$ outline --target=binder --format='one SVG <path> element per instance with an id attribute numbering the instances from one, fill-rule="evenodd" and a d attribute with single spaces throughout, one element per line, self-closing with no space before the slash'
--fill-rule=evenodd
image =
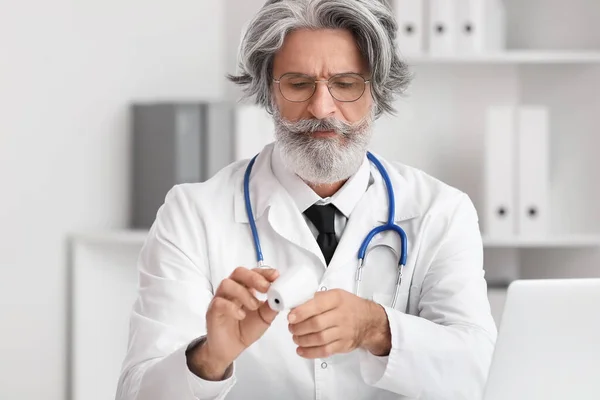
<path id="1" fill-rule="evenodd" d="M 516 108 L 512 106 L 492 106 L 487 109 L 485 121 L 484 156 L 484 222 L 483 232 L 490 237 L 497 238 L 507 238 L 514 237 L 516 230 L 515 179 L 516 143 L 515 120 Z"/>
<path id="2" fill-rule="evenodd" d="M 424 29 L 425 25 L 424 16 L 424 0 L 394 0 L 393 6 L 398 24 L 398 45 L 401 53 L 406 56 L 418 56 L 423 54 L 424 50 Z"/>
<path id="3" fill-rule="evenodd" d="M 505 49 L 506 45 L 506 12 L 502 0 L 456 0 L 457 36 L 456 45 L 457 53 L 465 54 L 497 52 Z"/>
<path id="4" fill-rule="evenodd" d="M 549 186 L 550 176 L 549 172 L 550 162 L 549 117 L 548 109 L 541 106 L 524 106 L 519 109 L 518 116 L 518 128 L 519 132 L 518 147 L 518 231 L 521 236 L 543 236 L 548 233 L 549 225 Z"/>
<path id="5" fill-rule="evenodd" d="M 457 23 L 456 12 L 456 0 L 430 0 L 429 7 L 428 33 L 429 45 L 429 53 L 432 55 L 447 55 L 454 54 L 456 50 L 456 27 Z"/>
<path id="6" fill-rule="evenodd" d="M 232 128 L 234 104 L 217 102 L 158 102 L 132 104 L 133 145 L 132 150 L 132 183 L 131 204 L 132 214 L 129 226 L 135 229 L 149 229 L 155 219 L 158 209 L 164 202 L 167 193 L 175 184 L 205 181 L 222 168 L 233 161 L 233 132 Z"/>

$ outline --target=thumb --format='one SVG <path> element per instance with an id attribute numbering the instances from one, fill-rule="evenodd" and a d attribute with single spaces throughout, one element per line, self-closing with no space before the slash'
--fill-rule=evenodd
<path id="1" fill-rule="evenodd" d="M 260 317 L 266 324 L 270 325 L 278 314 L 278 312 L 271 309 L 267 301 L 264 301 L 257 310 Z"/>

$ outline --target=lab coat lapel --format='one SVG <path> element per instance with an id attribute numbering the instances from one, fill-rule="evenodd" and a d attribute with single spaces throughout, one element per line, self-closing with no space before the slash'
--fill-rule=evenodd
<path id="1" fill-rule="evenodd" d="M 269 222 L 275 231 L 283 238 L 290 242 L 291 244 L 299 246 L 311 253 L 317 258 L 325 269 L 326 266 L 325 259 L 314 237 L 307 224 L 292 198 L 286 192 L 282 190 L 270 209 L 268 216 Z"/>
<path id="2" fill-rule="evenodd" d="M 337 268 L 352 262 L 357 262 L 357 255 L 361 244 L 367 234 L 376 224 L 371 204 L 372 198 L 372 188 L 369 188 L 355 207 L 347 222 L 340 240 L 328 268 L 329 271 L 333 271 Z"/>
<path id="3" fill-rule="evenodd" d="M 257 224 L 260 219 L 267 218 L 269 224 L 277 234 L 294 245 L 299 246 L 312 253 L 325 266 L 325 261 L 321 251 L 303 217 L 292 199 L 279 182 L 272 171 L 271 160 L 274 144 L 269 144 L 259 153 L 253 168 L 250 179 L 250 196 L 253 214 Z M 243 163 L 237 175 L 236 190 L 234 203 L 235 211 L 235 220 L 240 223 L 248 223 L 243 187 L 243 180 L 247 163 Z M 261 235 L 260 228 L 258 233 L 261 241 L 266 240 L 266 235 Z M 269 256 L 265 255 L 265 260 Z"/>
<path id="4" fill-rule="evenodd" d="M 376 227 L 386 223 L 388 218 L 388 199 L 385 184 L 377 168 L 371 164 L 371 171 L 374 181 L 367 190 L 353 211 L 349 218 L 338 246 L 328 269 L 343 267 L 354 260 L 358 262 L 358 252 L 362 243 L 369 232 Z M 397 170 L 394 166 L 376 155 L 384 166 L 389 176 L 394 190 L 395 202 L 395 215 L 394 222 L 406 230 L 403 223 L 421 215 L 418 203 L 406 180 Z M 385 232 L 375 236 L 369 245 L 369 249 L 380 244 L 385 244 L 400 254 L 398 234 L 392 232 Z"/>
<path id="5" fill-rule="evenodd" d="M 395 216 L 394 221 L 397 223 L 415 218 L 421 216 L 421 208 L 417 199 L 417 195 L 404 176 L 398 170 L 396 166 L 375 154 L 384 167 L 389 177 L 392 184 L 395 200 Z M 373 209 L 375 218 L 381 223 L 387 222 L 389 209 L 387 190 L 383 179 L 377 168 L 371 164 L 371 170 L 375 180 L 374 187 Z"/>

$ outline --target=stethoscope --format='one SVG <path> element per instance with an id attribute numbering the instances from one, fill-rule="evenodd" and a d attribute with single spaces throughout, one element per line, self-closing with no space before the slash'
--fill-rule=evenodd
<path id="1" fill-rule="evenodd" d="M 356 283 L 355 287 L 354 294 L 358 296 L 364 265 L 367 250 L 370 243 L 377 234 L 387 231 L 394 231 L 401 237 L 401 249 L 394 296 L 392 302 L 392 308 L 394 308 L 398 297 L 402 280 L 404 266 L 406 265 L 407 255 L 407 238 L 405 232 L 401 227 L 394 223 L 395 217 L 395 197 L 391 182 L 388 173 L 378 159 L 369 152 L 367 152 L 367 157 L 378 169 L 385 183 L 388 197 L 388 219 L 386 224 L 373 228 L 363 241 L 358 252 L 358 265 L 355 278 Z M 250 174 L 258 154 L 249 162 L 245 172 L 243 184 L 246 210 L 254 242 L 257 260 L 257 264 L 260 269 L 265 267 L 260 241 L 252 210 L 249 189 Z"/>

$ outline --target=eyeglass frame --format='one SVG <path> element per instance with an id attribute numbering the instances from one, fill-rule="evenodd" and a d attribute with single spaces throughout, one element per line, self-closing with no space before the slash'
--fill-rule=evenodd
<path id="1" fill-rule="evenodd" d="M 371 84 L 371 80 L 365 78 L 358 73 L 348 72 L 350 73 L 343 73 L 332 75 L 329 79 L 325 80 L 318 80 L 313 78 L 312 76 L 300 73 L 288 72 L 283 74 L 277 79 L 273 78 L 273 82 L 277 84 L 279 88 L 279 92 L 285 100 L 294 103 L 303 103 L 311 99 L 314 95 L 316 93 L 317 85 L 320 82 L 325 83 L 326 81 L 328 90 L 333 99 L 340 102 L 347 103 L 352 103 L 358 101 L 364 94 L 367 88 L 367 84 Z M 281 90 L 281 86 L 280 83 L 282 78 L 287 75 L 293 75 L 306 77 L 311 79 L 314 83 L 313 93 L 305 100 L 299 101 L 295 101 L 287 99 Z M 364 83 L 364 87 L 362 93 L 354 100 L 340 100 L 335 97 L 331 91 L 331 87 L 329 85 L 331 79 L 342 76 L 347 76 L 349 75 L 359 77 L 363 79 Z"/>

